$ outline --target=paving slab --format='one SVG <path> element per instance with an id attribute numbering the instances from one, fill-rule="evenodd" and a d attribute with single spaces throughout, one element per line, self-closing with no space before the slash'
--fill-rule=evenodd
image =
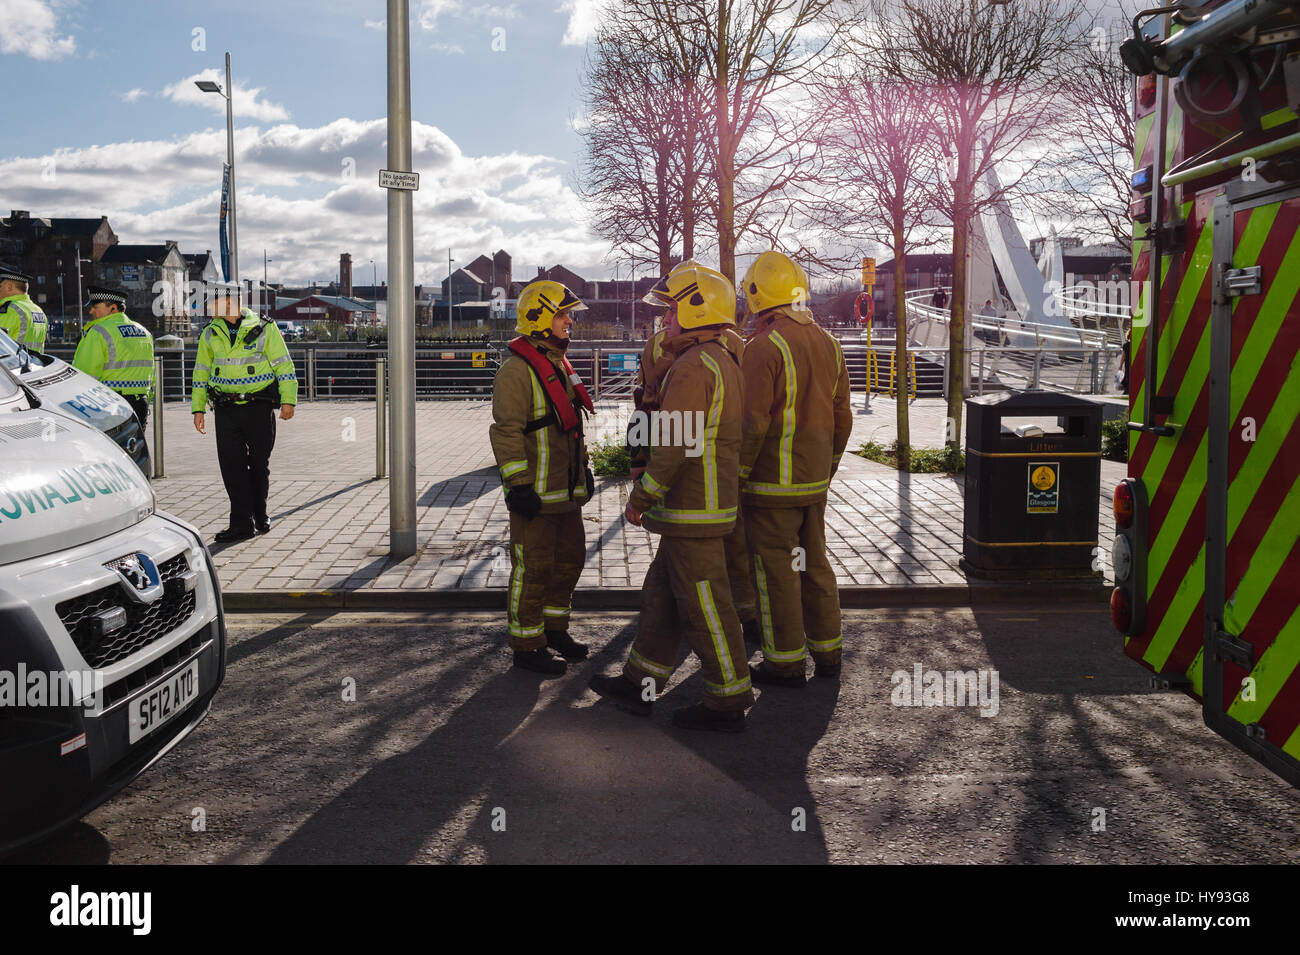
<path id="1" fill-rule="evenodd" d="M 211 547 L 228 605 L 238 608 L 321 606 L 369 608 L 408 607 L 504 606 L 509 570 L 508 517 L 489 443 L 490 403 L 481 401 L 420 402 L 416 409 L 417 554 L 399 561 L 388 556 L 389 481 L 376 476 L 375 416 L 373 402 L 304 402 L 290 422 L 277 421 L 277 445 L 271 461 L 270 510 L 273 532 L 239 544 Z M 828 495 L 827 548 L 846 606 L 875 606 L 906 602 L 965 603 L 1014 592 L 1016 587 L 970 578 L 960 566 L 964 496 L 962 476 L 905 474 L 847 453 Z M 622 520 L 630 485 L 628 479 L 598 478 L 594 501 L 583 509 L 589 559 L 575 599 L 579 605 L 613 609 L 635 607 L 639 584 L 657 547 L 657 537 Z M 208 541 L 227 524 L 228 504 L 217 465 L 211 416 L 206 437 L 195 432 L 187 406 L 172 402 L 164 410 L 166 476 L 153 482 L 160 507 L 194 524 Z M 875 395 L 868 409 L 857 394 L 850 451 L 869 439 L 887 445 L 896 435 L 894 401 Z M 918 399 L 909 405 L 913 446 L 941 448 L 946 430 L 946 406 L 941 399 Z M 1099 513 L 1099 569 L 1108 574 L 1113 531 L 1109 515 L 1110 488 L 1125 474 L 1125 465 L 1103 461 Z M 602 402 L 588 427 L 589 441 L 616 440 L 623 434 L 631 404 Z M 1079 588 L 1054 584 L 1037 588 L 1045 597 Z M 1105 593 L 1099 581 L 1081 585 L 1095 597 Z"/>

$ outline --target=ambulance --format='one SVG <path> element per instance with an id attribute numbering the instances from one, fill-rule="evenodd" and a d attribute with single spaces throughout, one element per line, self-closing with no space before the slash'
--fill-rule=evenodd
<path id="1" fill-rule="evenodd" d="M 0 329 L 0 364 L 16 375 L 20 383 L 34 393 L 43 408 L 77 421 L 87 423 L 103 432 L 124 450 L 146 477 L 152 474 L 146 437 L 129 404 L 120 396 L 94 378 L 56 357 L 21 348 L 8 334 Z"/>
<path id="2" fill-rule="evenodd" d="M 1141 11 L 1119 55 L 1135 79 L 1134 280 L 1141 292 L 1133 314 L 1128 478 L 1113 493 L 1116 530 L 1112 616 L 1129 656 L 1150 670 L 1159 685 L 1183 690 L 1199 701 L 1208 726 L 1296 786 L 1300 781 L 1300 166 L 1300 5 L 1274 0 L 1185 0 L 1179 5 Z"/>
<path id="3" fill-rule="evenodd" d="M 83 817 L 160 760 L 202 722 L 225 675 L 226 634 L 218 582 L 208 551 L 194 527 L 158 510 L 149 482 L 125 452 L 92 424 L 52 409 L 0 362 L 0 856 L 36 841 Z"/>

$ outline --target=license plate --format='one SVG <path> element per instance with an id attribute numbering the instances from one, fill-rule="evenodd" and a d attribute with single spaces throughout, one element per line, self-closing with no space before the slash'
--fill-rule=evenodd
<path id="1" fill-rule="evenodd" d="M 187 667 L 151 689 L 131 700 L 128 708 L 129 742 L 134 744 L 176 715 L 198 696 L 199 687 L 198 672 L 198 661 L 195 660 Z"/>

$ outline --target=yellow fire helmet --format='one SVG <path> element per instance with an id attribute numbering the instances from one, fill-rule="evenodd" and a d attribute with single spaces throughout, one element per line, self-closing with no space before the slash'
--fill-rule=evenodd
<path id="1" fill-rule="evenodd" d="M 809 290 L 808 278 L 802 267 L 780 252 L 769 251 L 759 254 L 747 271 L 742 282 L 750 314 L 757 314 L 774 307 L 785 305 L 794 305 L 801 310 L 808 310 Z"/>
<path id="2" fill-rule="evenodd" d="M 669 276 L 676 272 L 687 268 L 702 267 L 702 264 L 693 259 L 688 258 L 674 266 L 669 270 L 668 274 L 660 278 L 642 299 L 644 303 L 659 307 L 666 307 L 671 301 L 667 288 L 667 281 Z"/>
<path id="3" fill-rule="evenodd" d="M 532 335 L 551 331 L 554 316 L 561 311 L 587 310 L 587 306 L 562 283 L 549 280 L 541 280 L 530 283 L 521 292 L 517 304 L 517 320 L 516 331 L 523 335 Z"/>
<path id="4" fill-rule="evenodd" d="M 674 270 L 665 279 L 667 296 L 676 302 L 676 319 L 684 330 L 719 324 L 735 324 L 736 291 L 733 284 L 720 272 L 698 264 Z"/>

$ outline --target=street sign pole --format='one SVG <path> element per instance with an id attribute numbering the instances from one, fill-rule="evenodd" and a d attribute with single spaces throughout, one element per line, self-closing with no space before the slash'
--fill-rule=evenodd
<path id="1" fill-rule="evenodd" d="M 415 183 L 395 182 L 388 186 L 389 347 L 391 363 L 390 502 L 390 555 L 399 559 L 413 555 L 416 551 L 415 496 L 415 375 L 413 273 L 413 190 L 418 187 L 418 177 Z M 409 0 L 387 0 L 387 39 L 388 171 L 399 181 L 411 174 L 412 146 L 410 87 Z"/>

